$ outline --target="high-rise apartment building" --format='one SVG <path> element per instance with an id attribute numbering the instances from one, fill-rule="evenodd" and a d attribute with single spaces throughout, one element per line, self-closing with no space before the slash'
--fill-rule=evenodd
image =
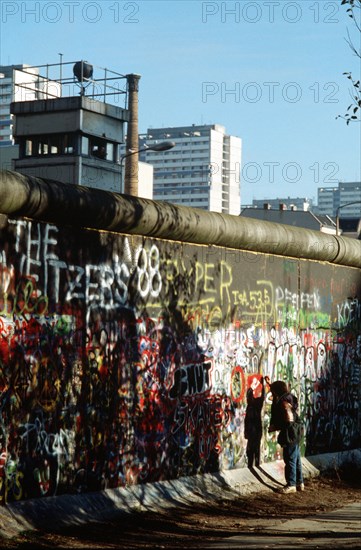
<path id="1" fill-rule="evenodd" d="M 350 205 L 342 208 L 340 212 L 340 216 L 344 218 L 361 217 L 361 182 L 339 182 L 339 207 L 348 204 Z"/>
<path id="2" fill-rule="evenodd" d="M 19 154 L 19 147 L 15 145 L 14 132 L 14 116 L 11 112 L 11 102 L 33 101 L 50 97 L 59 97 L 61 94 L 61 84 L 50 78 L 39 75 L 39 67 L 33 67 L 29 65 L 20 64 L 16 65 L 0 66 L 0 169 L 13 169 L 15 160 Z"/>
<path id="3" fill-rule="evenodd" d="M 339 204 L 339 191 L 338 187 L 319 187 L 318 190 L 318 196 L 317 213 L 325 215 L 335 216 L 337 207 Z"/>
<path id="4" fill-rule="evenodd" d="M 61 87 L 60 83 L 40 75 L 38 67 L 32 67 L 28 65 L 11 65 L 7 66 L 0 66 L 0 147 L 2 147 L 14 145 L 13 128 L 13 116 L 10 111 L 10 106 L 12 102 L 37 100 L 52 97 L 60 97 L 61 93 Z"/>
<path id="5" fill-rule="evenodd" d="M 342 218 L 354 218 L 361 217 L 361 182 L 340 182 L 337 187 L 324 187 L 318 188 L 318 204 L 317 211 L 318 213 L 332 216 L 336 216 L 338 209 Z"/>
<path id="6" fill-rule="evenodd" d="M 189 206 L 217 212 L 239 215 L 240 211 L 240 183 L 241 161 L 241 139 L 235 136 L 227 135 L 224 127 L 217 124 L 161 128 L 149 128 L 146 135 L 140 135 L 140 149 L 167 140 L 174 142 L 175 146 L 171 150 L 162 152 L 148 150 L 141 153 L 140 158 L 154 166 L 153 199 L 162 200 L 176 204 Z"/>

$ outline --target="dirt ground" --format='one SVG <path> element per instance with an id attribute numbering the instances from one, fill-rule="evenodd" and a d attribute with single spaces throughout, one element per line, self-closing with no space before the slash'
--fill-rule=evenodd
<path id="1" fill-rule="evenodd" d="M 114 521 L 74 528 L 62 529 L 61 533 L 40 531 L 32 532 L 12 540 L 4 540 L 0 538 L 0 548 L 12 549 L 17 548 L 117 548 L 122 549 L 159 548 L 206 548 L 209 543 L 243 532 L 257 532 L 268 526 L 274 526 L 288 519 L 300 518 L 335 509 L 352 502 L 360 501 L 361 477 L 360 472 L 343 473 L 342 479 L 337 471 L 317 478 L 306 480 L 305 491 L 285 496 L 275 492 L 258 493 L 254 495 L 241 497 L 235 500 L 219 500 L 211 504 L 196 504 L 190 509 L 189 507 L 170 509 L 166 512 L 151 513 L 147 512 L 123 516 Z"/>

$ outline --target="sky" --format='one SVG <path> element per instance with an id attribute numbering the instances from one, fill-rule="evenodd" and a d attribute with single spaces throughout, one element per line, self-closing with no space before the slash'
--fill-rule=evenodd
<path id="1" fill-rule="evenodd" d="M 63 62 L 85 60 L 97 67 L 104 67 L 122 74 L 136 73 L 141 75 L 139 97 L 139 132 L 144 133 L 150 128 L 178 126 L 194 124 L 219 124 L 225 127 L 227 133 L 242 138 L 241 185 L 242 206 L 256 199 L 307 197 L 317 202 L 317 188 L 337 186 L 339 181 L 361 181 L 361 122 L 347 124 L 339 115 L 344 115 L 351 102 L 349 81 L 343 73 L 350 71 L 360 79 L 360 61 L 352 52 L 346 40 L 348 31 L 357 46 L 360 42 L 360 37 L 340 0 L 261 0 L 217 1 L 189 0 L 117 0 L 11 1 L 1 0 L 1 16 L 0 65 L 25 63 L 31 65 L 59 63 L 61 53 Z"/>

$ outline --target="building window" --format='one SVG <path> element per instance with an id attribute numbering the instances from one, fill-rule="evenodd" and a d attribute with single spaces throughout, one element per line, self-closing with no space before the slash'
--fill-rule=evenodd
<path id="1" fill-rule="evenodd" d="M 82 136 L 81 141 L 81 154 L 84 155 L 89 155 L 89 141 L 88 137 L 84 136 Z"/>
<path id="2" fill-rule="evenodd" d="M 46 136 L 40 136 L 28 137 L 24 142 L 20 142 L 21 151 L 23 156 L 27 157 L 36 156 L 58 155 L 67 154 L 76 154 L 76 138 L 75 134 L 51 134 Z"/>
<path id="3" fill-rule="evenodd" d="M 76 150 L 75 146 L 75 142 L 74 135 L 70 134 L 65 134 L 64 137 L 64 146 L 63 153 L 66 154 L 75 154 L 75 150 Z"/>
<path id="4" fill-rule="evenodd" d="M 37 149 L 38 155 L 47 155 L 49 151 L 49 148 L 47 138 L 40 138 L 38 142 L 38 147 Z"/>
<path id="5" fill-rule="evenodd" d="M 90 155 L 97 158 L 104 160 L 114 161 L 114 144 L 103 139 L 93 137 L 89 137 L 90 149 Z"/>
<path id="6" fill-rule="evenodd" d="M 52 155 L 56 155 L 60 154 L 61 150 L 62 143 L 61 142 L 61 135 L 55 134 L 54 135 L 50 135 L 48 140 L 49 146 L 49 153 Z"/>
<path id="7" fill-rule="evenodd" d="M 106 146 L 106 159 L 113 162 L 115 161 L 115 149 L 116 149 L 113 143 L 108 142 Z"/>
<path id="8" fill-rule="evenodd" d="M 32 140 L 28 139 L 25 141 L 24 156 L 32 156 L 32 144 L 33 144 Z"/>

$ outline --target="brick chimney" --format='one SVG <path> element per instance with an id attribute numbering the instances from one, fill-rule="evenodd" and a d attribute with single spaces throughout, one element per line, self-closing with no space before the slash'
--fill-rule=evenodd
<path id="1" fill-rule="evenodd" d="M 127 79 L 129 98 L 129 119 L 127 131 L 127 149 L 129 150 L 138 151 L 139 147 L 138 138 L 138 96 L 140 75 L 134 74 L 127 75 Z M 135 153 L 126 157 L 125 161 L 124 189 L 124 193 L 134 196 L 138 196 L 138 166 L 139 156 L 137 151 Z"/>

